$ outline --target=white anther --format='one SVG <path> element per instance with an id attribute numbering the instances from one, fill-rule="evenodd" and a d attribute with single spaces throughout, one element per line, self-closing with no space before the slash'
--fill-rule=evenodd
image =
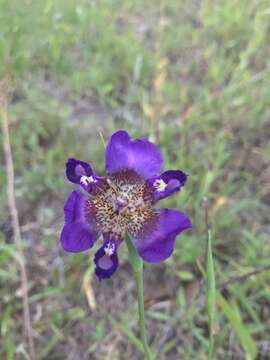
<path id="1" fill-rule="evenodd" d="M 105 254 L 108 256 L 110 256 L 114 254 L 115 250 L 115 244 L 113 243 L 108 243 L 104 249 Z"/>
<path id="2" fill-rule="evenodd" d="M 88 176 L 81 176 L 80 181 L 81 184 L 87 186 L 88 184 L 95 183 L 98 181 L 92 176 L 86 177 Z"/>
<path id="3" fill-rule="evenodd" d="M 164 191 L 166 189 L 167 185 L 162 179 L 159 179 L 155 180 L 155 181 L 153 185 L 156 189 L 158 191 Z"/>

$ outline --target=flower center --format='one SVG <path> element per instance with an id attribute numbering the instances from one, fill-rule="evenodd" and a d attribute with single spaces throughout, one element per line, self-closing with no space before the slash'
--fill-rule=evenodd
<path id="1" fill-rule="evenodd" d="M 121 212 L 125 211 L 126 207 L 127 209 L 128 203 L 124 198 L 123 200 L 120 196 L 116 196 L 116 198 L 114 202 L 114 211 L 116 214 L 120 214 Z"/>
<path id="2" fill-rule="evenodd" d="M 96 218 L 100 228 L 103 233 L 111 233 L 116 238 L 123 239 L 125 235 L 126 229 L 136 222 L 136 228 L 140 227 L 140 221 L 145 218 L 146 211 L 152 207 L 152 199 L 148 190 L 147 186 L 142 178 L 138 176 L 135 172 L 127 171 L 123 171 L 118 173 L 113 174 L 112 177 L 103 182 L 102 186 L 98 186 L 94 187 L 92 202 Z"/>

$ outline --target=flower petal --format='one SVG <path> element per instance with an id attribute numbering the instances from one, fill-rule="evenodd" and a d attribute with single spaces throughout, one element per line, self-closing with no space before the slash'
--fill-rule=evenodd
<path id="1" fill-rule="evenodd" d="M 154 201 L 156 201 L 171 195 L 172 194 L 180 190 L 181 187 L 184 186 L 187 180 L 187 175 L 183 172 L 179 170 L 170 170 L 164 172 L 158 177 L 152 178 L 147 180 L 147 182 L 150 187 L 150 191 L 152 192 L 152 196 L 154 197 Z"/>
<path id="2" fill-rule="evenodd" d="M 69 158 L 66 164 L 66 174 L 68 179 L 72 182 L 81 185 L 83 189 L 90 193 L 91 193 L 93 189 L 95 186 L 99 186 L 100 182 L 105 178 L 101 177 L 100 177 L 94 174 L 91 167 L 88 163 L 72 158 Z"/>
<path id="3" fill-rule="evenodd" d="M 72 192 L 69 197 L 65 204 L 64 208 L 65 216 L 65 224 L 62 231 L 60 239 L 61 244 L 64 250 L 68 252 L 80 252 L 92 247 L 99 235 L 94 214 L 91 213 L 89 203 L 91 200 L 87 199 L 81 192 L 77 190 Z"/>
<path id="4" fill-rule="evenodd" d="M 123 169 L 131 169 L 135 171 L 144 178 L 151 178 L 159 175 L 163 165 L 163 161 L 161 153 L 157 146 L 146 139 L 139 139 L 131 140 L 127 132 L 120 130 L 112 135 L 108 143 L 106 150 L 106 170 L 109 175 Z"/>
<path id="5" fill-rule="evenodd" d="M 69 181 L 73 183 L 80 184 L 81 177 L 84 176 L 88 177 L 92 175 L 93 173 L 91 166 L 87 163 L 83 161 L 78 160 L 74 158 L 69 158 L 66 163 L 66 175 Z"/>
<path id="6" fill-rule="evenodd" d="M 156 212 L 156 217 L 153 217 L 146 222 L 140 234 L 133 238 L 133 242 L 137 249 L 140 256 L 146 261 L 153 263 L 164 261 L 166 259 L 173 253 L 176 236 L 180 234 L 183 231 L 192 227 L 192 224 L 187 215 L 175 209 L 161 209 Z"/>
<path id="7" fill-rule="evenodd" d="M 107 278 L 110 278 L 117 269 L 118 267 L 117 245 L 115 242 L 111 241 L 106 241 L 102 247 L 95 253 L 94 261 L 96 266 L 95 272 L 97 276 L 100 280 Z"/>

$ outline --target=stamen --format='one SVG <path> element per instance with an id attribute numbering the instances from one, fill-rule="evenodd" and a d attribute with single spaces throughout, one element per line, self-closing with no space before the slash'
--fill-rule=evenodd
<path id="1" fill-rule="evenodd" d="M 151 206 L 152 204 L 152 198 L 149 194 L 149 198 L 144 194 L 148 192 L 146 186 L 140 179 L 132 181 L 121 173 L 121 174 L 115 174 L 110 178 L 104 178 L 104 182 L 99 182 L 94 188 L 92 201 L 98 223 L 103 233 L 109 233 L 111 238 L 123 240 L 125 235 L 126 230 L 130 223 L 136 223 L 139 228 L 144 219 L 144 215 Z M 109 242 L 104 245 L 104 250 L 106 257 L 110 256 L 116 252 L 116 246 L 110 245 L 115 242 Z M 99 183 L 102 183 L 102 188 L 98 189 Z"/>
<path id="2" fill-rule="evenodd" d="M 109 243 L 105 246 L 104 251 L 107 256 L 110 256 L 114 254 L 115 250 L 115 244 L 113 243 Z"/>
<path id="3" fill-rule="evenodd" d="M 153 185 L 156 189 L 158 191 L 164 191 L 166 189 L 167 185 L 162 179 L 159 179 L 155 180 L 155 181 Z"/>
<path id="4" fill-rule="evenodd" d="M 118 193 L 117 188 L 109 178 L 106 179 L 107 183 L 112 190 L 116 193 Z"/>
<path id="5" fill-rule="evenodd" d="M 92 183 L 96 183 L 98 181 L 92 176 L 88 176 L 90 177 L 85 176 L 81 176 L 80 181 L 81 184 L 85 186 L 86 186 Z"/>
<path id="6" fill-rule="evenodd" d="M 118 196 L 117 199 L 116 199 L 120 206 L 121 205 L 126 206 L 127 205 L 127 201 Z"/>

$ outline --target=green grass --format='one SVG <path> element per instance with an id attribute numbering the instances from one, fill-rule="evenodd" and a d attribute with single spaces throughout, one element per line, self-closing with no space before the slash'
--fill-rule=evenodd
<path id="1" fill-rule="evenodd" d="M 146 310 L 147 326 L 152 348 L 159 347 L 161 359 L 206 359 L 208 350 L 207 316 L 203 286 L 200 282 L 205 264 L 205 227 L 203 201 L 206 196 L 210 200 L 209 219 L 212 233 L 216 283 L 218 291 L 214 327 L 215 355 L 217 359 L 227 359 L 233 354 L 238 358 L 253 358 L 257 350 L 262 357 L 270 351 L 269 307 L 270 303 L 269 270 L 240 282 L 232 282 L 222 291 L 217 286 L 227 280 L 269 264 L 269 164 L 270 47 L 269 1 L 263 0 L 215 2 L 206 0 L 188 2 L 174 1 L 104 1 L 0 0 L 0 75 L 10 72 L 15 84 L 14 98 L 9 107 L 11 137 L 16 176 L 16 193 L 30 280 L 30 300 L 37 352 L 45 359 L 62 359 L 73 351 L 80 357 L 119 359 L 123 352 L 132 358 L 138 357 L 138 350 L 114 328 L 106 314 L 113 315 L 119 328 L 128 334 L 137 329 L 133 314 L 136 309 L 131 274 L 125 250 L 121 249 L 121 268 L 112 281 L 101 285 L 92 280 L 97 303 L 97 310 L 89 310 L 81 284 L 89 265 L 89 253 L 67 256 L 58 249 L 58 236 L 62 221 L 62 208 L 67 192 L 73 188 L 65 181 L 64 164 L 67 157 L 74 156 L 89 161 L 102 174 L 104 148 L 97 132 L 102 131 L 106 140 L 117 128 L 124 128 L 135 136 L 150 136 L 162 149 L 167 169 L 180 168 L 189 173 L 189 181 L 182 193 L 162 202 L 165 206 L 178 207 L 189 214 L 194 224 L 193 231 L 179 237 L 173 257 L 163 267 L 146 265 L 146 297 L 156 299 L 156 290 L 152 283 L 161 271 L 175 288 L 171 295 L 159 281 L 160 290 L 165 292 L 165 308 Z M 15 353 L 23 342 L 17 252 L 12 242 L 6 201 L 4 159 L 1 151 L 0 156 L 0 300 L 0 358 L 15 359 Z M 196 291 L 194 300 L 190 289 Z"/>

